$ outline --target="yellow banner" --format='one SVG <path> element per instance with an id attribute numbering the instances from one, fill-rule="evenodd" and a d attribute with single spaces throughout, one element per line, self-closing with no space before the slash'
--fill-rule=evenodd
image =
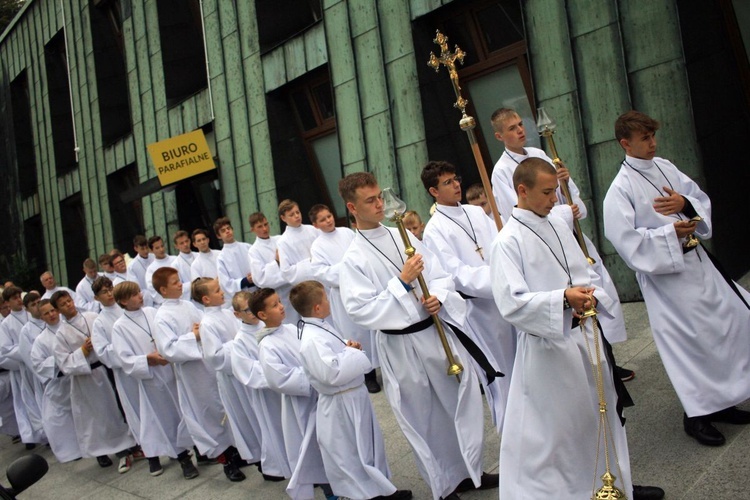
<path id="1" fill-rule="evenodd" d="M 161 185 L 165 186 L 216 168 L 208 145 L 202 130 L 198 129 L 192 132 L 173 137 L 165 140 L 150 144 L 147 147 L 158 176 Z"/>

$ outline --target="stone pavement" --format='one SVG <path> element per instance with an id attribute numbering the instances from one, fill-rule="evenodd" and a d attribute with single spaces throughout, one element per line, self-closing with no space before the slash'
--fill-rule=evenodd
<path id="1" fill-rule="evenodd" d="M 718 424 L 727 439 L 726 446 L 715 448 L 702 447 L 683 433 L 681 407 L 665 373 L 651 335 L 644 303 L 629 303 L 624 306 L 629 335 L 628 342 L 614 346 L 618 363 L 636 371 L 636 378 L 626 384 L 637 405 L 626 413 L 633 481 L 637 484 L 659 485 L 665 489 L 668 499 L 714 500 L 750 498 L 750 428 Z M 229 483 L 218 465 L 199 467 L 201 475 L 193 480 L 183 480 L 178 462 L 163 460 L 164 474 L 156 478 L 149 476 L 147 462 L 139 461 L 127 474 L 118 474 L 115 466 L 102 470 L 92 458 L 65 464 L 57 463 L 48 448 L 35 450 L 50 462 L 50 470 L 41 481 L 19 496 L 23 499 L 102 499 L 113 500 L 140 499 L 260 499 L 287 499 L 283 489 L 286 483 L 266 483 L 253 467 L 245 469 L 248 479 L 240 483 Z M 430 500 L 429 490 L 417 471 L 411 451 L 395 421 L 382 392 L 372 396 L 385 438 L 387 455 L 397 487 L 412 489 L 415 499 Z M 485 451 L 485 470 L 494 471 L 498 469 L 499 439 L 487 419 Z M 22 444 L 12 445 L 8 437 L 2 436 L 0 440 L 0 471 L 25 452 Z M 497 499 L 497 490 L 461 494 L 464 499 Z M 746 289 L 750 283 L 749 275 L 741 280 Z M 317 489 L 316 498 L 325 498 Z M 747 401 L 740 407 L 750 409 Z M 0 481 L 7 485 L 4 474 Z"/>

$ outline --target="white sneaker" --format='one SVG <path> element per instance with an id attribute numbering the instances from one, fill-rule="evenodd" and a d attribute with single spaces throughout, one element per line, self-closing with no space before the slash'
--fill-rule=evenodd
<path id="1" fill-rule="evenodd" d="M 131 460 L 131 456 L 127 455 L 119 459 L 118 471 L 120 474 L 128 472 L 130 470 L 132 461 Z"/>

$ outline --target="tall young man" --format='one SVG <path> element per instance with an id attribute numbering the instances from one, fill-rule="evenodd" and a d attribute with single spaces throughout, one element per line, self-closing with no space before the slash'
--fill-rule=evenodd
<path id="1" fill-rule="evenodd" d="M 421 474 L 432 490 L 433 499 L 458 500 L 457 492 L 476 487 L 497 487 L 497 475 L 482 474 L 483 416 L 479 381 L 467 351 L 447 322 L 463 325 L 467 305 L 455 290 L 452 277 L 446 273 L 435 256 L 418 241 L 411 241 L 417 253 L 407 260 L 401 238 L 397 231 L 381 225 L 384 215 L 382 193 L 373 174 L 361 172 L 348 175 L 339 182 L 339 192 L 357 221 L 358 233 L 344 256 L 340 283 L 346 311 L 359 326 L 376 330 L 376 341 L 386 395 L 401 428 L 411 445 Z M 447 362 L 431 314 L 437 314 L 443 322 L 449 347 L 464 368 L 459 381 L 446 375 Z M 424 300 L 416 278 L 422 273 L 432 296 Z"/>
<path id="2" fill-rule="evenodd" d="M 726 438 L 712 423 L 750 424 L 750 412 L 737 409 L 735 405 L 750 398 L 750 344 L 747 340 L 750 327 L 750 294 L 720 272 L 713 258 L 700 244 L 689 246 L 686 239 L 693 233 L 700 239 L 711 238 L 711 201 L 698 185 L 669 161 L 656 156 L 656 133 L 660 123 L 643 113 L 631 111 L 620 116 L 615 124 L 615 134 L 625 153 L 625 159 L 604 200 L 604 233 L 628 266 L 634 270 L 646 304 L 654 338 L 665 368 L 684 408 L 683 423 L 685 432 L 703 445 L 716 446 L 724 444 Z M 700 215 L 699 222 L 690 219 Z"/>
<path id="3" fill-rule="evenodd" d="M 496 380 L 493 384 L 485 385 L 485 391 L 498 431 L 502 431 L 507 395 L 515 356 L 516 342 L 516 331 L 500 314 L 493 299 L 489 267 L 489 249 L 497 233 L 496 226 L 480 207 L 461 204 L 462 190 L 460 177 L 451 163 L 432 161 L 422 169 L 421 177 L 424 187 L 436 202 L 436 210 L 426 226 L 423 236 L 423 244 L 434 253 L 445 269 L 453 278 L 456 290 L 462 294 L 467 301 L 466 327 L 473 339 L 487 355 L 489 361 L 507 376 Z"/>

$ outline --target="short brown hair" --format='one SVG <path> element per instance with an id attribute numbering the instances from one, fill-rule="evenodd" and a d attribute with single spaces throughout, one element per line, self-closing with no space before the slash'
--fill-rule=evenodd
<path id="1" fill-rule="evenodd" d="M 162 237 L 158 235 L 153 235 L 155 236 L 150 237 L 147 242 L 149 249 L 153 250 L 153 248 L 156 242 L 163 241 Z"/>
<path id="2" fill-rule="evenodd" d="M 65 297 L 71 297 L 70 293 L 68 291 L 64 290 L 58 290 L 50 297 L 50 301 L 52 305 L 56 310 L 57 308 L 57 303 L 58 305 L 59 300 Z"/>
<path id="3" fill-rule="evenodd" d="M 444 174 L 456 174 L 456 167 L 450 163 L 445 161 L 431 161 L 426 164 L 421 173 L 420 177 L 424 186 L 427 191 L 433 187 L 437 187 L 439 177 Z"/>
<path id="4" fill-rule="evenodd" d="M 466 197 L 467 201 L 473 201 L 478 199 L 484 194 L 486 194 L 483 186 L 481 183 L 477 183 L 470 186 L 466 191 Z"/>
<path id="5" fill-rule="evenodd" d="M 239 291 L 233 296 L 232 301 L 232 306 L 235 312 L 242 312 L 246 308 L 250 306 L 251 301 L 253 293 L 246 291 Z M 245 305 L 244 307 L 240 304 L 244 303 Z"/>
<path id="6" fill-rule="evenodd" d="M 267 217 L 261 212 L 255 212 L 250 215 L 248 219 L 251 228 L 258 223 L 267 220 Z"/>
<path id="7" fill-rule="evenodd" d="M 113 284 L 111 280 L 105 276 L 100 276 L 94 280 L 91 286 L 93 292 L 95 296 L 104 288 L 112 288 Z"/>
<path id="8" fill-rule="evenodd" d="M 554 166 L 545 160 L 537 157 L 530 157 L 520 162 L 514 173 L 513 178 L 514 189 L 518 192 L 518 187 L 522 184 L 528 188 L 532 188 L 535 186 L 539 172 L 549 173 L 555 175 L 556 171 Z"/>
<path id="9" fill-rule="evenodd" d="M 289 299 L 295 310 L 303 317 L 308 317 L 312 314 L 314 306 L 321 303 L 325 294 L 325 289 L 322 283 L 314 280 L 307 280 L 296 285 L 290 290 Z"/>
<path id="10" fill-rule="evenodd" d="M 618 141 L 622 139 L 630 139 L 633 132 L 656 132 L 660 126 L 659 122 L 644 113 L 635 110 L 631 110 L 619 116 L 615 123 L 615 136 Z"/>
<path id="11" fill-rule="evenodd" d="M 190 237 L 187 231 L 183 230 L 179 230 L 174 234 L 173 239 L 173 243 L 176 244 L 178 239 L 183 237 L 187 237 L 190 238 Z"/>
<path id="12" fill-rule="evenodd" d="M 221 229 L 225 226 L 229 225 L 230 227 L 232 226 L 231 221 L 228 217 L 224 216 L 219 218 L 214 222 L 213 227 L 216 236 L 218 237 Z"/>
<path id="13" fill-rule="evenodd" d="M 191 299 L 196 302 L 202 303 L 202 298 L 208 295 L 209 291 L 208 285 L 212 282 L 217 280 L 214 278 L 197 278 L 192 282 L 191 289 Z"/>
<path id="14" fill-rule="evenodd" d="M 275 289 L 271 288 L 261 288 L 252 294 L 251 299 L 249 305 L 252 313 L 258 318 L 258 314 L 266 309 L 265 301 L 270 297 L 276 293 Z"/>
<path id="15" fill-rule="evenodd" d="M 178 274 L 178 270 L 172 267 L 162 267 L 155 271 L 152 277 L 152 285 L 157 293 L 161 294 L 161 288 L 166 287 L 171 276 L 175 274 Z"/>
<path id="16" fill-rule="evenodd" d="M 338 186 L 339 194 L 345 202 L 354 202 L 356 197 L 356 190 L 363 187 L 370 187 L 377 186 L 378 184 L 377 180 L 373 174 L 369 172 L 356 172 L 346 176 L 340 180 Z"/>
<path id="17" fill-rule="evenodd" d="M 24 291 L 19 287 L 14 285 L 6 288 L 2 291 L 2 298 L 7 301 L 17 295 L 21 295 Z"/>
<path id="18" fill-rule="evenodd" d="M 83 268 L 86 269 L 97 269 L 97 264 L 94 260 L 90 258 L 86 258 L 83 262 Z"/>
<path id="19" fill-rule="evenodd" d="M 206 238 L 210 239 L 210 235 L 209 235 L 208 231 L 202 228 L 198 228 L 193 231 L 191 237 L 191 241 L 195 241 L 197 235 L 199 234 L 203 234 Z"/>
<path id="20" fill-rule="evenodd" d="M 37 299 L 41 298 L 41 294 L 37 291 L 33 290 L 27 293 L 23 298 L 23 303 L 25 307 L 28 307 L 30 303 Z"/>
<path id="21" fill-rule="evenodd" d="M 315 225 L 318 214 L 325 210 L 331 212 L 329 207 L 323 204 L 314 204 L 310 209 L 308 213 L 309 218 L 311 222 Z"/>
<path id="22" fill-rule="evenodd" d="M 520 116 L 514 109 L 508 108 L 498 108 L 491 116 L 491 122 L 494 130 L 499 133 L 503 132 L 504 121 L 515 116 Z"/>
<path id="23" fill-rule="evenodd" d="M 403 219 L 405 223 L 407 219 L 411 219 L 413 218 L 417 220 L 420 224 L 424 224 L 423 223 L 421 216 L 415 211 L 411 210 L 404 212 Z"/>
<path id="24" fill-rule="evenodd" d="M 111 265 L 110 260 L 110 254 L 106 253 L 105 254 L 101 254 L 98 258 L 98 263 L 103 266 L 106 265 Z"/>
<path id="25" fill-rule="evenodd" d="M 278 207 L 278 215 L 283 216 L 289 211 L 293 209 L 294 207 L 298 207 L 298 203 L 290 199 L 286 199 L 281 201 Z"/>
<path id="26" fill-rule="evenodd" d="M 144 235 L 136 235 L 133 239 L 133 243 L 134 247 L 143 246 L 147 245 L 148 241 Z"/>
<path id="27" fill-rule="evenodd" d="M 139 285 L 135 282 L 129 281 L 124 281 L 115 286 L 113 290 L 113 295 L 116 302 L 121 307 L 125 308 L 120 302 L 127 300 L 141 292 Z"/>
<path id="28" fill-rule="evenodd" d="M 250 299 L 250 312 L 252 312 L 254 317 L 259 317 L 258 313 L 266 310 L 266 299 L 272 295 L 273 295 L 277 292 L 272 288 L 262 288 L 254 293 Z"/>
<path id="29" fill-rule="evenodd" d="M 119 257 L 123 258 L 124 261 L 124 255 L 118 251 L 115 252 L 117 253 L 111 253 L 109 256 L 108 263 L 113 266 L 114 260 Z"/>

